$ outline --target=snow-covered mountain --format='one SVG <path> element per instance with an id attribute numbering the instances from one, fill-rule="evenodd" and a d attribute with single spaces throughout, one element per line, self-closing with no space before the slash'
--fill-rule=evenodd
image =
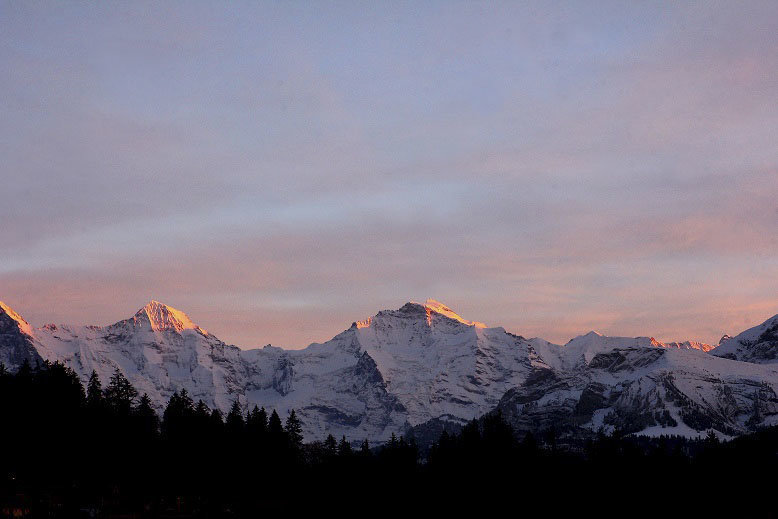
<path id="1" fill-rule="evenodd" d="M 41 357 L 52 362 L 57 360 L 71 367 L 86 381 L 93 369 L 106 384 L 115 369 L 119 368 L 141 393 L 146 393 L 161 410 L 175 390 L 186 389 L 195 400 L 201 399 L 210 405 L 224 409 L 229 407 L 235 394 L 241 393 L 245 385 L 241 359 L 241 350 L 234 346 L 229 346 L 196 325 L 182 312 L 153 300 L 130 318 L 105 327 L 95 326 L 74 326 L 49 324 L 32 331 L 34 344 Z"/>
<path id="2" fill-rule="evenodd" d="M 37 361 L 42 360 L 37 351 L 32 339 L 33 328 L 12 309 L 0 301 L 0 363 L 11 369 L 16 369 L 26 361 L 33 365 Z"/>
<path id="3" fill-rule="evenodd" d="M 153 300 L 130 318 L 106 327 L 53 325 L 34 328 L 6 305 L 0 305 L 0 361 L 13 370 L 25 360 L 58 360 L 73 368 L 85 381 L 94 369 L 105 383 L 117 367 L 161 410 L 174 391 L 185 389 L 195 398 L 226 411 L 235 399 L 244 405 L 258 405 L 278 410 L 283 417 L 290 408 L 298 411 L 307 439 L 323 438 L 326 434 L 379 441 L 432 421 L 462 423 L 498 408 L 520 429 L 540 430 L 551 426 L 574 433 L 619 427 L 633 432 L 692 434 L 714 428 L 725 434 L 736 434 L 760 425 L 776 423 L 778 415 L 778 367 L 739 362 L 706 353 L 712 347 L 694 342 L 662 343 L 649 337 L 628 338 L 606 337 L 592 331 L 561 346 L 538 338 L 529 339 L 467 320 L 436 300 L 408 304 L 355 323 L 331 340 L 299 350 L 285 350 L 270 346 L 246 351 L 223 343 L 180 311 Z"/>
<path id="4" fill-rule="evenodd" d="M 735 360 L 761 364 L 778 363 L 778 314 L 759 325 L 749 329 L 732 338 L 727 336 L 723 337 L 720 345 L 710 352 L 714 355 Z"/>
<path id="5" fill-rule="evenodd" d="M 778 370 L 769 367 L 731 361 L 710 355 L 699 349 L 667 348 L 645 338 L 594 337 L 590 334 L 575 339 L 562 349 L 562 363 L 550 369 L 539 369 L 532 373 L 524 383 L 506 393 L 498 407 L 518 430 L 540 430 L 552 427 L 559 431 L 571 433 L 614 429 L 651 435 L 666 434 L 697 435 L 712 428 L 729 436 L 742 433 L 763 425 L 778 424 Z"/>

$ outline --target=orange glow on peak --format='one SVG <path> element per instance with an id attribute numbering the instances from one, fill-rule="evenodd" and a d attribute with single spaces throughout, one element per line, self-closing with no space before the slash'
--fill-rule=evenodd
<path id="1" fill-rule="evenodd" d="M 453 310 L 444 304 L 433 299 L 427 299 L 423 305 L 427 311 L 427 322 L 430 323 L 431 317 L 430 312 L 434 312 L 467 325 L 479 328 L 486 328 L 486 324 L 479 322 L 466 320 L 453 311 Z"/>
<path id="2" fill-rule="evenodd" d="M 28 335 L 32 335 L 33 331 L 31 325 L 10 307 L 1 301 L 0 302 L 0 308 L 13 320 L 18 324 L 20 330 L 24 333 Z"/>
<path id="3" fill-rule="evenodd" d="M 367 319 L 359 321 L 356 321 L 356 326 L 358 329 L 370 327 L 370 326 L 372 322 L 372 317 L 368 317 Z"/>

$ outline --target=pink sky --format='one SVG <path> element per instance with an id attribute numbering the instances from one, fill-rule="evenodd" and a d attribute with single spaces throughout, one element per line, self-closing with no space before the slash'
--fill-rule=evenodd
<path id="1" fill-rule="evenodd" d="M 593 329 L 605 334 L 714 342 L 778 314 L 778 5 L 774 2 L 719 2 L 636 5 L 621 2 L 588 4 L 442 3 L 372 5 L 336 1 L 327 9 L 284 3 L 219 6 L 194 2 L 177 5 L 4 4 L 0 9 L 0 148 L 0 297 L 32 323 L 108 324 L 130 316 L 152 298 L 186 311 L 194 321 L 226 341 L 246 348 L 270 343 L 293 348 L 328 339 L 355 321 L 412 300 L 439 299 L 467 318 L 560 343 Z"/>

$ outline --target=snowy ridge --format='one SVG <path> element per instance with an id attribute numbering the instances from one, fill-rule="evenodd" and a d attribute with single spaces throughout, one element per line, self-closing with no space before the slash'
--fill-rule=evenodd
<path id="1" fill-rule="evenodd" d="M 20 315 L 4 303 L 0 302 L 0 363 L 6 368 L 13 370 L 27 362 L 33 365 L 42 360 L 35 347 L 32 335 L 34 330 Z"/>
<path id="2" fill-rule="evenodd" d="M 412 302 L 414 304 L 420 304 L 427 310 L 428 318 L 433 312 L 444 316 L 470 326 L 474 326 L 480 328 L 487 328 L 484 323 L 465 320 L 444 304 L 432 299 L 427 299 L 424 304 Z"/>
<path id="3" fill-rule="evenodd" d="M 680 342 L 657 343 L 662 347 L 672 349 L 699 350 L 704 352 L 708 352 L 717 347 L 712 345 L 695 341 L 684 341 Z"/>
<path id="4" fill-rule="evenodd" d="M 749 329 L 734 337 L 723 336 L 719 346 L 711 350 L 711 354 L 720 357 L 748 362 L 765 364 L 778 363 L 778 314 L 759 325 Z"/>
<path id="5" fill-rule="evenodd" d="M 553 427 L 569 434 L 591 434 L 600 428 L 652 434 L 669 433 L 695 435 L 713 429 L 730 436 L 778 422 L 778 367 L 769 363 L 778 317 L 727 341 L 707 355 L 710 346 L 694 342 L 661 343 L 650 337 L 607 337 L 591 331 L 560 346 L 538 338 L 529 339 L 465 319 L 441 302 L 428 300 L 424 303 L 408 303 L 396 310 L 384 310 L 352 326 L 325 343 L 315 343 L 301 350 L 285 350 L 270 346 L 246 351 L 226 344 L 196 325 L 184 312 L 153 300 L 131 317 L 106 327 L 55 325 L 33 328 L 6 305 L 0 305 L 0 360 L 11 368 L 40 359 L 57 360 L 73 368 L 85 382 L 93 369 L 106 382 L 117 367 L 162 410 L 173 392 L 183 389 L 210 406 L 226 410 L 236 399 L 243 405 L 277 409 L 282 416 L 291 409 L 298 410 L 307 439 L 322 438 L 328 434 L 381 441 L 433 420 L 462 423 L 499 407 L 519 431 Z M 759 364 L 729 360 L 738 355 L 754 357 L 753 345 L 759 345 Z"/>
<path id="6" fill-rule="evenodd" d="M 25 334 L 31 336 L 33 332 L 32 326 L 11 308 L 7 305 L 4 302 L 0 301 L 0 313 L 3 313 L 16 323 L 20 331 Z"/>

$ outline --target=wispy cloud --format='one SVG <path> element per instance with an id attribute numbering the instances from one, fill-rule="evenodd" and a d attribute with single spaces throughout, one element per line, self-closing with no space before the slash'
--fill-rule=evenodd
<path id="1" fill-rule="evenodd" d="M 61 6 L 44 10 L 28 4 L 7 5 L 0 26 L 0 106 L 5 114 L 0 123 L 0 222 L 0 295 L 36 325 L 50 320 L 105 324 L 125 317 L 152 296 L 180 307 L 217 335 L 246 347 L 271 342 L 293 348 L 328 338 L 353 321 L 413 298 L 438 297 L 469 318 L 562 342 L 593 327 L 605 333 L 713 341 L 777 313 L 778 235 L 778 104 L 778 15 L 775 3 L 630 5 L 590 6 L 435 4 L 377 7 L 335 3 L 324 11 L 300 5 L 223 6 Z"/>

